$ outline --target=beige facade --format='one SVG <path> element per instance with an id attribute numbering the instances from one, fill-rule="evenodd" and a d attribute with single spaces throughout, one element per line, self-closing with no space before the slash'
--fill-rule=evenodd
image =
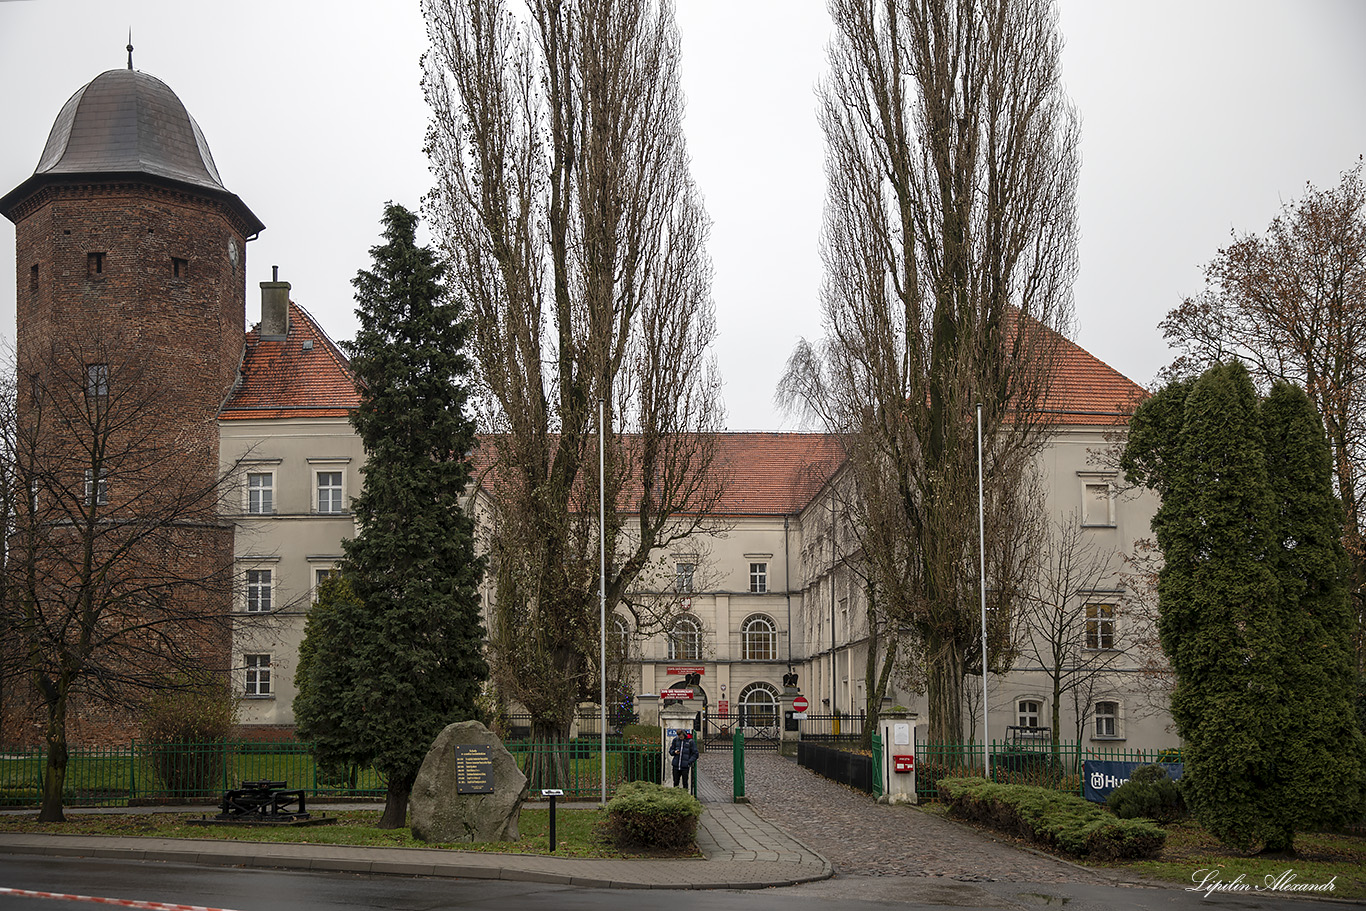
<path id="1" fill-rule="evenodd" d="M 225 468 L 236 471 L 235 552 L 237 575 L 237 609 L 245 615 L 269 612 L 273 622 L 263 625 L 243 623 L 233 643 L 234 685 L 243 698 L 238 718 L 243 725 L 292 725 L 293 678 L 306 615 L 319 579 L 334 568 L 342 556 L 341 540 L 356 535 L 350 500 L 359 491 L 364 454 L 359 438 L 344 418 L 294 418 L 263 421 L 225 421 L 220 424 L 220 445 Z"/>

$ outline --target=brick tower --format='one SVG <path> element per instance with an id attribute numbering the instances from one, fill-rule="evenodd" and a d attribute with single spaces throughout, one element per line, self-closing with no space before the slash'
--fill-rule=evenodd
<path id="1" fill-rule="evenodd" d="M 140 528 L 145 539 L 114 571 L 133 608 L 159 616 L 227 615 L 231 606 L 232 528 L 216 517 L 222 492 L 215 417 L 235 382 L 245 339 L 245 245 L 264 228 L 256 215 L 223 185 L 203 134 L 178 97 L 162 81 L 133 69 L 129 47 L 129 67 L 103 73 L 75 93 L 59 112 L 34 174 L 0 200 L 0 212 L 17 226 L 17 424 L 43 480 L 32 484 L 33 528 L 80 527 L 105 529 Z M 190 621 L 182 630 L 167 622 L 103 656 L 99 679 L 80 698 L 137 688 L 136 675 L 165 672 L 158 656 L 171 642 L 200 655 L 206 668 L 227 669 L 230 637 Z M 111 739 L 127 712 L 88 709 L 86 740 Z M 59 585 L 71 587 L 77 567 L 44 570 Z M 70 562 L 58 552 L 47 557 L 59 564 Z"/>

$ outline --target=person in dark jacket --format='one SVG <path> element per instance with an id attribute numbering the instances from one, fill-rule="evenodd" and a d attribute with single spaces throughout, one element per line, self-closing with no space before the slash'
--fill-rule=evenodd
<path id="1" fill-rule="evenodd" d="M 695 764 L 699 755 L 698 749 L 691 730 L 683 730 L 671 742 L 669 752 L 672 757 L 673 779 L 673 786 L 687 788 L 689 784 L 689 772 Z"/>

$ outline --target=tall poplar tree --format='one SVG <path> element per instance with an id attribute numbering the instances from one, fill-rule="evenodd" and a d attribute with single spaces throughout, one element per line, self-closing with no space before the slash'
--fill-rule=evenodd
<path id="1" fill-rule="evenodd" d="M 1197 380 L 1173 383 L 1137 409 L 1124 459 L 1128 479 L 1160 491 L 1164 502 L 1152 524 L 1165 560 L 1159 576 L 1159 634 L 1177 679 L 1170 708 L 1186 749 L 1183 791 L 1198 820 L 1217 838 L 1242 850 L 1261 844 L 1268 851 L 1290 851 L 1295 831 L 1331 822 L 1358 805 L 1361 797 L 1360 733 L 1352 727 L 1350 643 L 1339 507 L 1333 494 L 1328 451 L 1322 428 L 1301 391 L 1278 386 L 1268 403 L 1260 403 L 1246 367 L 1236 363 L 1212 367 Z"/>
<path id="2" fill-rule="evenodd" d="M 385 243 L 372 248 L 373 267 L 354 278 L 361 328 L 354 342 L 345 345 L 362 399 L 350 418 L 365 447 L 364 488 L 352 504 L 359 523 L 359 536 L 345 542 L 344 576 L 350 590 L 332 590 L 324 616 L 309 625 L 294 710 L 303 736 L 320 736 L 321 759 L 373 762 L 389 783 L 382 828 L 396 828 L 405 824 L 408 795 L 431 741 L 447 723 L 472 717 L 481 683 L 487 677 L 478 588 L 485 564 L 475 553 L 474 522 L 460 504 L 470 478 L 469 456 L 476 443 L 472 420 L 466 415 L 468 359 L 463 352 L 469 330 L 461 302 L 447 294 L 443 281 L 446 269 L 432 250 L 415 244 L 416 215 L 390 202 L 383 217 Z"/>

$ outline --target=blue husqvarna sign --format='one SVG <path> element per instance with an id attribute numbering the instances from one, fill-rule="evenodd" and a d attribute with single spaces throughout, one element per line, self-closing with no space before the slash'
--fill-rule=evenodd
<path id="1" fill-rule="evenodd" d="M 1083 764 L 1083 796 L 1088 800 L 1095 802 L 1104 802 L 1112 790 L 1129 780 L 1134 770 L 1145 765 L 1159 765 L 1166 769 L 1169 779 L 1176 780 L 1182 778 L 1183 768 L 1182 763 L 1150 763 L 1129 761 L 1085 760 Z"/>

